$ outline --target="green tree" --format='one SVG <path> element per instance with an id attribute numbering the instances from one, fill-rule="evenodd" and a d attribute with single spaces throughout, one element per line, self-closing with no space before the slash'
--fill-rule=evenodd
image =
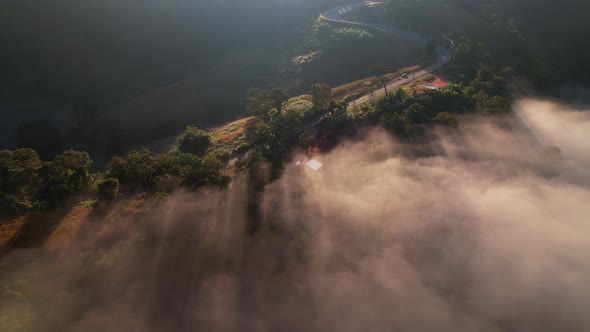
<path id="1" fill-rule="evenodd" d="M 31 207 L 31 198 L 35 195 L 38 188 L 39 176 L 39 170 L 44 166 L 36 152 L 31 149 L 18 149 L 13 151 L 8 150 L 0 151 L 0 215 L 16 215 L 24 212 Z"/>
<path id="2" fill-rule="evenodd" d="M 0 151 L 0 192 L 13 194 L 19 192 L 19 194 L 25 194 L 25 193 L 33 183 L 38 174 L 38 171 L 42 168 L 43 164 L 38 155 L 33 149 L 25 148 L 27 149 L 19 149 L 12 151 L 8 150 Z"/>
<path id="3" fill-rule="evenodd" d="M 211 142 L 210 135 L 205 131 L 196 127 L 192 126 L 188 126 L 183 133 L 177 140 L 178 146 L 179 151 L 186 153 L 190 153 L 199 156 L 203 156 L 209 147 Z"/>
<path id="4" fill-rule="evenodd" d="M 273 89 L 270 93 L 270 97 L 272 106 L 276 109 L 278 113 L 282 113 L 284 104 L 289 100 L 289 95 L 282 89 Z"/>
<path id="5" fill-rule="evenodd" d="M 453 115 L 453 114 L 446 112 L 441 112 L 437 114 L 433 120 L 436 123 L 447 126 L 453 127 L 457 126 L 457 120 Z"/>
<path id="6" fill-rule="evenodd" d="M 128 185 L 139 185 L 148 187 L 154 184 L 154 172 L 156 165 L 155 159 L 149 150 L 144 149 L 140 151 L 130 151 L 126 157 L 113 157 L 109 165 L 108 177 L 115 178 L 119 180 L 121 184 Z"/>
<path id="7" fill-rule="evenodd" d="M 406 96 L 405 92 L 400 88 L 398 88 L 392 93 L 377 100 L 377 109 L 381 112 L 400 112 L 408 106 L 411 102 L 412 96 Z"/>
<path id="8" fill-rule="evenodd" d="M 412 129 L 413 125 L 405 115 L 397 113 L 386 113 L 381 116 L 381 121 L 380 119 L 381 124 L 384 128 L 400 137 L 404 137 L 409 135 Z"/>
<path id="9" fill-rule="evenodd" d="M 423 106 L 417 103 L 414 103 L 404 110 L 403 114 L 408 120 L 409 121 L 413 123 L 425 123 L 429 121 L 428 117 L 425 112 Z"/>
<path id="10" fill-rule="evenodd" d="M 507 113 L 510 109 L 510 105 L 506 98 L 499 96 L 493 96 L 485 103 L 484 108 L 484 113 L 492 115 L 495 114 L 503 114 Z"/>
<path id="11" fill-rule="evenodd" d="M 256 88 L 249 89 L 246 105 L 247 114 L 257 117 L 266 123 L 269 120 L 274 109 L 277 113 L 282 113 L 283 107 L 290 97 L 281 89 L 268 90 Z"/>
<path id="12" fill-rule="evenodd" d="M 385 92 L 385 96 L 389 96 L 388 95 L 387 87 L 388 81 L 386 74 L 394 71 L 395 70 L 391 67 L 383 64 L 373 64 L 375 65 L 370 65 L 368 68 L 369 73 L 373 74 L 376 77 L 373 83 L 383 88 Z"/>
<path id="13" fill-rule="evenodd" d="M 316 83 L 312 85 L 312 104 L 314 110 L 321 110 L 325 109 L 328 105 L 331 99 L 331 88 L 327 84 L 323 83 Z"/>
<path id="14" fill-rule="evenodd" d="M 41 196 L 52 205 L 58 205 L 62 203 L 73 194 L 87 190 L 91 182 L 91 177 L 89 171 L 90 166 L 92 162 L 87 152 L 69 150 L 57 156 L 52 162 L 46 164 L 42 171 L 42 175 L 44 182 L 44 189 Z"/>
<path id="15" fill-rule="evenodd" d="M 229 184 L 230 180 L 229 176 L 225 175 L 223 172 L 223 164 L 213 155 L 207 155 L 206 157 L 193 164 L 188 172 L 182 180 L 182 186 L 186 187 L 192 190 L 195 190 L 204 186 L 211 186 L 220 188 L 224 188 Z"/>

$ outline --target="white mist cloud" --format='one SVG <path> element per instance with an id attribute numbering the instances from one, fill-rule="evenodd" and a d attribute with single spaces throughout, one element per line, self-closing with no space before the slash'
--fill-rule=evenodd
<path id="1" fill-rule="evenodd" d="M 590 320 L 586 312 L 590 304 L 590 194 L 589 177 L 587 142 L 590 130 L 587 113 L 564 111 L 560 105 L 529 100 L 515 106 L 522 123 L 513 126 L 513 121 L 474 120 L 462 125 L 457 133 L 440 132 L 433 144 L 418 147 L 400 144 L 376 129 L 360 141 L 344 143 L 332 152 L 317 157 L 324 165 L 320 171 L 304 171 L 294 165 L 288 166 L 282 178 L 267 187 L 261 196 L 259 219 L 263 229 L 254 239 L 245 235 L 247 190 L 244 179 L 237 179 L 229 190 L 221 193 L 177 194 L 171 201 L 142 215 L 118 244 L 105 252 L 106 265 L 89 268 L 74 259 L 49 259 L 41 265 L 9 254 L 0 260 L 0 267 L 13 267 L 11 275 L 30 280 L 31 271 L 51 271 L 46 279 L 36 274 L 37 286 L 25 291 L 32 315 L 44 314 L 45 324 L 35 321 L 28 330 L 106 331 L 578 331 L 590 331 Z M 0 298 L 0 316 L 26 309 L 12 310 L 18 301 Z M 557 145 L 562 151 L 562 158 L 542 153 L 545 145 Z M 62 307 L 38 311 L 47 300 L 59 299 Z M 2 272 L 3 281 L 15 279 Z"/>

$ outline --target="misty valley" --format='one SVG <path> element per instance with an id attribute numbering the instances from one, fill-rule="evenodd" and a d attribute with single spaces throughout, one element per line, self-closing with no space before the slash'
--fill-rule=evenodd
<path id="1" fill-rule="evenodd" d="M 144 332 L 211 331 L 581 331 L 589 331 L 590 237 L 590 70 L 587 59 L 590 2 L 585 1 L 509 0 L 171 0 L 7 0 L 0 2 L 0 312 L 0 331 L 139 331 Z"/>

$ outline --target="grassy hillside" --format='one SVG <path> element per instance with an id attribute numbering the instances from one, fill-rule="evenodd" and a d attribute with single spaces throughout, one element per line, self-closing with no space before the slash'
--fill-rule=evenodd
<path id="1" fill-rule="evenodd" d="M 312 83 L 319 82 L 338 85 L 367 76 L 366 67 L 374 63 L 386 63 L 398 68 L 423 62 L 423 51 L 400 40 L 394 40 L 375 32 L 370 32 L 371 38 L 359 40 L 341 39 L 311 49 L 305 42 L 314 33 L 314 22 L 321 11 L 339 5 L 342 1 L 327 0 L 319 2 L 309 0 L 283 1 L 259 0 L 254 2 L 222 1 L 172 1 L 165 4 L 154 0 L 97 1 L 91 0 L 80 2 L 65 0 L 18 1 L 8 0 L 0 4 L 0 41 L 5 49 L 0 66 L 4 74 L 0 79 L 0 112 L 11 117 L 11 121 L 2 122 L 0 147 L 13 147 L 16 143 L 14 137 L 18 124 L 24 120 L 46 119 L 64 132 L 64 146 L 87 150 L 98 160 L 131 145 L 143 144 L 172 135 L 188 124 L 195 123 L 205 128 L 242 117 L 247 90 L 252 87 L 281 87 L 293 95 L 306 93 Z M 84 118 L 84 125 L 74 130 L 67 129 L 77 124 L 77 117 Z M 311 52 L 316 55 L 309 61 L 298 61 Z M 344 25 L 330 27 L 342 35 Z"/>
<path id="2" fill-rule="evenodd" d="M 254 2 L 199 0 L 188 1 L 90 0 L 82 1 L 60 0 L 8 0 L 0 2 L 0 73 L 0 114 L 10 117 L 10 121 L 3 121 L 0 147 L 13 146 L 15 129 L 19 122 L 36 118 L 49 119 L 59 127 L 72 126 L 72 111 L 87 112 L 89 116 L 110 111 L 118 112 L 139 100 L 155 94 L 161 94 L 160 90 L 191 78 L 195 81 L 190 93 L 205 101 L 213 116 L 202 121 L 225 119 L 237 108 L 236 98 L 230 96 L 231 103 L 223 103 L 224 97 L 210 92 L 217 90 L 217 85 L 243 81 L 238 87 L 260 84 L 269 78 L 269 72 L 278 72 L 276 49 L 288 50 L 302 38 L 323 6 L 330 6 L 333 1 L 317 2 L 308 0 L 286 1 L 259 0 Z M 166 97 L 169 108 L 160 107 L 158 111 L 175 112 L 178 100 L 172 95 Z M 249 69 L 243 72 L 225 69 L 231 62 L 242 63 L 244 58 Z M 271 54 L 270 61 L 260 59 L 259 54 Z M 248 49 L 260 50 L 254 56 Z M 254 68 L 247 63 L 252 63 L 261 69 Z"/>

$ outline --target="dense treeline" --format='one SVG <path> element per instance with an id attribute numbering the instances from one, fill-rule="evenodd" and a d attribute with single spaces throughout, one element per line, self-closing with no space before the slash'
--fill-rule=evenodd
<path id="1" fill-rule="evenodd" d="M 60 153 L 50 161 L 43 162 L 35 150 L 27 148 L 0 151 L 0 215 L 19 215 L 31 210 L 40 210 L 66 205 L 71 201 L 76 201 L 83 197 L 96 195 L 97 199 L 109 201 L 118 197 L 120 191 L 129 192 L 145 191 L 158 192 L 171 192 L 180 188 L 194 190 L 206 186 L 223 188 L 229 183 L 229 178 L 224 171 L 224 166 L 214 154 L 205 154 L 211 142 L 207 133 L 190 125 L 178 139 L 178 148 L 164 154 L 153 155 L 149 150 L 132 151 L 123 157 L 113 157 L 105 174 L 91 173 L 90 167 L 92 162 L 87 152 L 70 150 Z"/>
<path id="2" fill-rule="evenodd" d="M 590 50 L 590 39 L 586 36 L 590 28 L 590 22 L 585 14 L 590 11 L 590 2 L 583 0 L 562 1 L 540 0 L 512 1 L 508 0 L 481 0 L 478 7 L 483 9 L 483 14 L 495 21 L 502 20 L 507 23 L 513 22 L 517 29 L 530 41 L 534 51 L 538 51 L 554 71 L 556 79 L 562 82 L 578 82 L 586 85 L 590 83 L 590 79 L 587 74 L 590 70 L 590 65 L 587 60 L 587 55 Z M 461 0 L 461 4 L 465 5 L 468 1 Z"/>
<path id="3" fill-rule="evenodd" d="M 0 152 L 0 211 L 4 213 L 13 213 L 20 214 L 32 208 L 41 209 L 49 207 L 54 207 L 63 203 L 76 194 L 83 192 L 88 189 L 92 182 L 93 178 L 89 171 L 91 160 L 86 152 L 68 150 L 57 156 L 50 162 L 42 162 L 36 152 L 31 149 L 18 149 L 13 151 L 5 150 Z"/>
<path id="4" fill-rule="evenodd" d="M 393 24 L 416 31 L 428 36 L 436 36 L 439 32 L 457 40 L 465 36 L 476 42 L 485 45 L 490 64 L 500 67 L 511 66 L 515 73 L 525 76 L 538 87 L 543 89 L 565 82 L 577 82 L 587 84 L 589 80 L 584 69 L 588 67 L 585 55 L 590 47 L 590 41 L 585 36 L 590 25 L 583 14 L 590 9 L 590 3 L 582 0 L 559 2 L 547 0 L 512 1 L 504 0 L 480 0 L 476 1 L 454 0 L 433 1 L 421 0 L 389 0 L 381 15 L 373 18 L 388 24 Z"/>

